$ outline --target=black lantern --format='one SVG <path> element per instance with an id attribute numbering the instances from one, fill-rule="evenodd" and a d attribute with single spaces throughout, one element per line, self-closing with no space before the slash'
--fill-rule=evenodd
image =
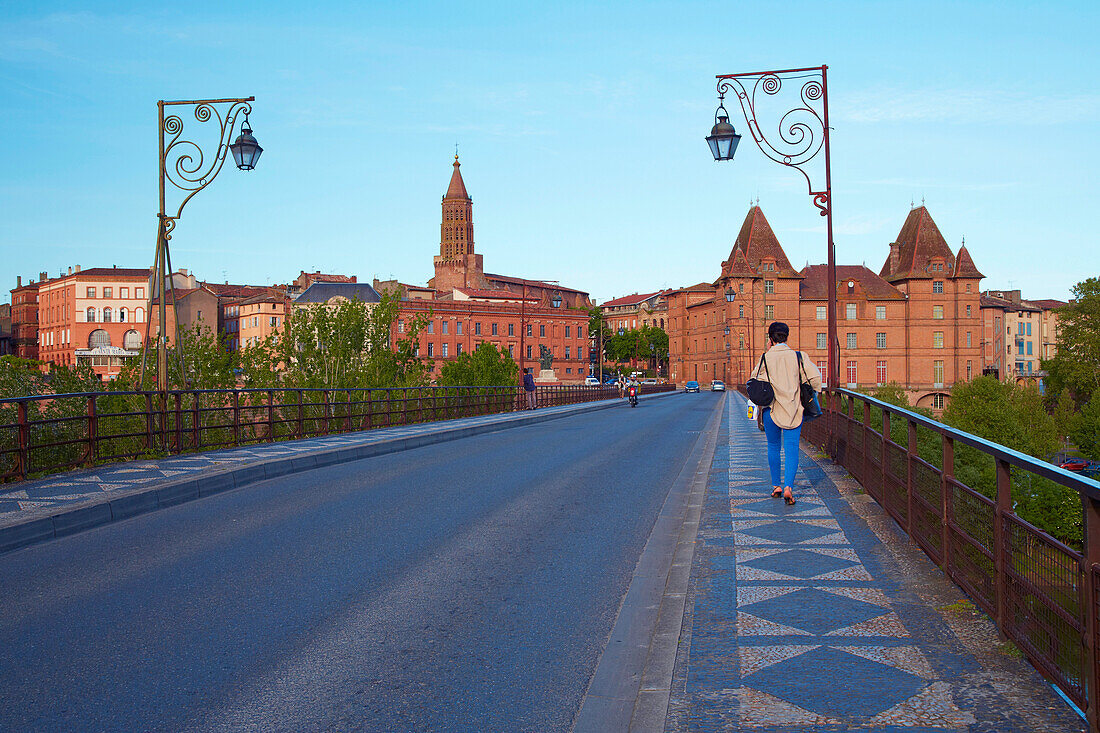
<path id="1" fill-rule="evenodd" d="M 732 287 L 728 287 L 725 292 L 726 301 L 731 303 L 735 301 L 736 297 L 736 292 Z"/>
<path id="2" fill-rule="evenodd" d="M 558 308 L 561 306 L 562 300 L 560 293 L 555 293 L 552 299 L 551 303 L 554 308 Z"/>
<path id="3" fill-rule="evenodd" d="M 732 160 L 741 136 L 737 134 L 734 128 L 729 122 L 728 113 L 724 107 L 724 97 L 720 95 L 720 103 L 715 115 L 716 119 L 710 135 L 706 137 L 713 156 L 716 161 Z"/>
<path id="4" fill-rule="evenodd" d="M 618 334 L 619 336 L 623 336 L 625 334 L 625 330 L 621 325 L 618 330 Z"/>
<path id="5" fill-rule="evenodd" d="M 241 133 L 236 140 L 230 147 L 236 164 L 239 169 L 246 171 L 254 169 L 260 156 L 263 151 L 253 136 L 246 114 L 241 130 Z"/>
<path id="6" fill-rule="evenodd" d="M 727 324 L 727 326 L 724 329 L 724 335 L 728 336 L 730 333 L 730 329 Z"/>

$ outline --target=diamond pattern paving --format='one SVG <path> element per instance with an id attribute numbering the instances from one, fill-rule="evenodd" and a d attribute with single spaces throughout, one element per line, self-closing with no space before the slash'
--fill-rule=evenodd
<path id="1" fill-rule="evenodd" d="M 781 574 L 805 579 L 858 565 L 859 563 L 849 560 L 802 549 L 794 549 L 747 561 L 742 564 L 746 566 Z"/>
<path id="2" fill-rule="evenodd" d="M 838 530 L 823 528 L 791 520 L 782 520 L 778 522 L 763 525 L 742 531 L 741 534 L 775 542 L 781 541 L 793 543 L 800 543 L 834 533 Z"/>
<path id="3" fill-rule="evenodd" d="M 741 607 L 743 611 L 768 620 L 806 630 L 818 635 L 824 634 L 872 619 L 887 613 L 889 609 L 859 600 L 827 592 L 814 588 L 808 588 Z"/>
<path id="4" fill-rule="evenodd" d="M 834 718 L 849 720 L 873 716 L 918 693 L 926 684 L 921 678 L 893 667 L 827 647 L 820 647 L 770 666 L 750 675 L 743 680 L 744 684 L 795 704 L 804 709 Z"/>

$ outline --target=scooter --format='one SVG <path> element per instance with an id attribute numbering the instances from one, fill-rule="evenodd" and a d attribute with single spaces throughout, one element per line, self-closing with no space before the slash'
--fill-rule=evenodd
<path id="1" fill-rule="evenodd" d="M 638 387 L 633 385 L 628 388 L 628 396 L 631 407 L 636 407 L 638 403 Z"/>

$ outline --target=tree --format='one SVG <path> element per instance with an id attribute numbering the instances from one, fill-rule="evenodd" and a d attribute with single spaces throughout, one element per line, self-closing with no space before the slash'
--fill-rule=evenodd
<path id="1" fill-rule="evenodd" d="M 217 334 L 208 327 L 199 324 L 191 328 L 181 329 L 178 342 L 172 343 L 167 349 L 168 389 L 232 389 L 237 385 L 238 353 L 227 351 L 225 333 Z M 157 361 L 155 348 L 148 349 L 143 346 L 142 353 L 126 361 L 118 377 L 111 385 L 114 390 L 149 390 L 157 388 Z M 144 385 L 139 385 L 142 357 L 145 361 Z M 183 372 L 180 371 L 180 360 L 178 350 L 183 347 Z"/>
<path id="2" fill-rule="evenodd" d="M 391 335 L 399 312 L 400 292 L 391 291 L 383 294 L 380 302 L 370 306 L 357 299 L 297 308 L 281 330 L 266 342 L 248 347 L 257 350 L 242 361 L 246 380 L 260 384 L 278 373 L 281 386 L 299 388 L 349 388 L 419 386 L 426 383 L 429 368 L 416 354 L 416 341 L 427 320 L 421 316 L 406 323 L 405 335 L 391 348 Z"/>
<path id="3" fill-rule="evenodd" d="M 437 384 L 449 386 L 503 386 L 516 384 L 519 371 L 518 366 L 506 350 L 497 348 L 493 343 L 483 341 L 479 343 L 473 352 L 464 352 L 453 361 L 443 364 Z"/>
<path id="4" fill-rule="evenodd" d="M 1048 372 L 1047 385 L 1053 395 L 1059 394 L 1064 388 L 1070 390 L 1079 404 L 1085 404 L 1100 388 L 1100 278 L 1093 277 L 1076 284 L 1073 289 L 1074 298 L 1069 304 L 1057 310 L 1059 321 L 1058 352 L 1052 359 L 1042 361 L 1042 368 Z"/>
<path id="5" fill-rule="evenodd" d="M 981 376 L 968 383 L 957 383 L 952 392 L 952 400 L 943 413 L 944 422 L 956 428 L 1037 458 L 1046 459 L 1058 450 L 1059 438 L 1055 419 L 1044 410 L 1042 397 L 1035 387 L 1001 382 L 990 376 Z M 1081 545 L 1081 519 L 1080 500 L 1077 492 L 1024 470 L 1012 470 L 1011 487 L 1014 510 L 1018 516 L 1072 546 Z M 967 446 L 956 445 L 955 474 L 960 482 L 991 498 L 996 496 L 995 464 L 991 457 Z"/>
<path id="6" fill-rule="evenodd" d="M 1072 432 L 1071 437 L 1073 441 L 1087 457 L 1096 460 L 1100 460 L 1100 390 L 1096 390 L 1082 410 Z"/>

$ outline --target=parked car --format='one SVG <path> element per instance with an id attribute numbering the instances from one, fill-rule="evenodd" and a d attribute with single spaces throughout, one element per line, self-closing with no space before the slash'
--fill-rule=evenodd
<path id="1" fill-rule="evenodd" d="M 600 383 L 597 377 L 591 376 L 587 376 L 584 382 L 586 386 L 599 386 Z"/>
<path id="2" fill-rule="evenodd" d="M 649 378 L 641 380 L 641 384 L 646 385 L 655 385 L 658 383 L 656 378 Z"/>
<path id="3" fill-rule="evenodd" d="M 700 387 L 697 381 L 692 380 L 685 383 L 685 393 L 690 392 L 700 392 Z"/>
<path id="4" fill-rule="evenodd" d="M 1089 462 L 1084 459 L 1073 459 L 1061 464 L 1061 468 L 1072 471 L 1079 472 L 1084 470 L 1088 466 Z"/>
<path id="5" fill-rule="evenodd" d="M 725 386 L 723 382 L 718 380 L 713 380 L 711 384 L 711 392 L 721 391 L 725 391 Z"/>

